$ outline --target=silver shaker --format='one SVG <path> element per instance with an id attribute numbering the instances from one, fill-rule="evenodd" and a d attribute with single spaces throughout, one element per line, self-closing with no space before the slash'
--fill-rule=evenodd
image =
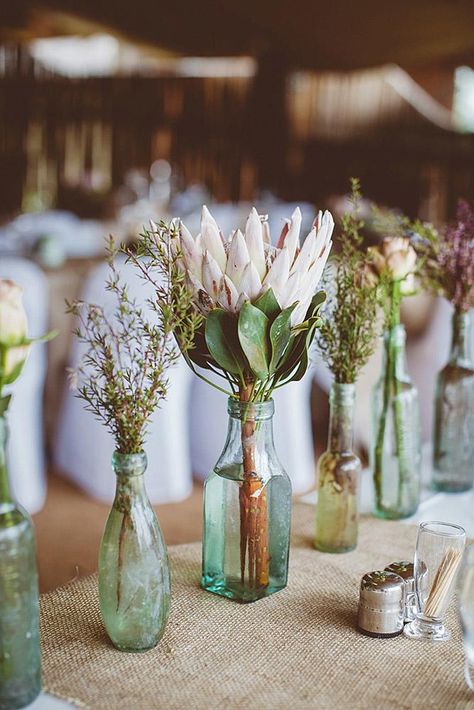
<path id="1" fill-rule="evenodd" d="M 403 630 L 405 613 L 405 582 L 401 576 L 392 572 L 383 570 L 369 573 L 363 576 L 361 581 L 358 617 L 358 627 L 361 632 L 372 637 L 389 638 L 401 634 Z"/>
<path id="2" fill-rule="evenodd" d="M 413 562 L 403 561 L 398 562 L 394 562 L 387 566 L 385 570 L 399 575 L 404 579 L 405 587 L 405 622 L 411 621 L 416 618 L 416 606 L 414 582 L 414 567 Z"/>

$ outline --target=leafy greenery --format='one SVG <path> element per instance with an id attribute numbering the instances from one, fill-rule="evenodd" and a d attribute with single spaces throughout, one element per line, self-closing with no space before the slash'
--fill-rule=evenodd
<path id="1" fill-rule="evenodd" d="M 381 301 L 378 279 L 374 279 L 368 255 L 362 247 L 363 238 L 361 234 L 363 223 L 358 216 L 359 201 L 361 197 L 359 181 L 353 178 L 351 182 L 352 191 L 351 196 L 352 210 L 343 216 L 339 241 L 341 250 L 331 259 L 331 265 L 326 273 L 324 284 L 328 294 L 328 301 L 323 313 L 323 321 L 317 340 L 318 348 L 322 356 L 338 383 L 354 383 L 360 371 L 374 351 L 376 338 L 379 333 L 380 320 L 377 315 Z"/>
<path id="2" fill-rule="evenodd" d="M 129 297 L 126 286 L 121 283 L 115 262 L 116 250 L 111 239 L 109 243 L 109 259 L 110 275 L 105 288 L 115 296 L 116 304 L 111 313 L 100 305 L 76 301 L 67 304 L 67 312 L 75 316 L 79 322 L 74 332 L 85 348 L 80 364 L 70 375 L 78 397 L 86 402 L 86 408 L 105 424 L 115 438 L 117 451 L 123 454 L 139 453 L 143 450 L 147 423 L 155 408 L 166 398 L 168 387 L 167 369 L 176 362 L 179 354 L 171 335 L 178 327 L 186 347 L 193 339 L 196 320 L 189 321 L 184 317 L 189 304 L 186 289 L 182 289 L 177 276 L 174 289 L 168 290 L 164 284 L 157 290 L 155 299 L 148 302 L 153 322 L 148 319 L 139 305 Z M 168 263 L 171 276 L 174 261 Z"/>

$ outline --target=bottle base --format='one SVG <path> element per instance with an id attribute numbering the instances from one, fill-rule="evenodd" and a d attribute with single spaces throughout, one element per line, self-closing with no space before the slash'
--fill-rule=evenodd
<path id="1" fill-rule="evenodd" d="M 17 688 L 18 693 L 12 687 L 7 693 L 0 692 L 0 708 L 3 710 L 17 710 L 25 707 L 31 704 L 39 695 L 41 691 L 41 686 L 32 689 L 28 692 L 26 692 L 22 683 L 22 686 Z"/>
<path id="2" fill-rule="evenodd" d="M 332 547 L 329 545 L 325 545 L 321 542 L 315 541 L 313 545 L 315 549 L 319 551 L 324 553 L 337 554 L 341 554 L 345 553 L 350 552 L 356 549 L 357 543 L 351 545 L 336 547 Z"/>
<path id="3" fill-rule="evenodd" d="M 120 644 L 117 643 L 111 640 L 112 645 L 113 644 L 114 648 L 121 652 L 126 653 L 134 653 L 138 654 L 147 652 L 154 649 L 158 645 L 158 641 L 152 645 L 148 645 L 144 647 L 136 648 Z"/>
<path id="4" fill-rule="evenodd" d="M 406 637 L 419 640 L 433 641 L 435 642 L 446 641 L 451 638 L 451 633 L 441 622 L 433 620 L 428 620 L 420 618 L 416 618 L 416 619 L 405 625 L 403 632 Z"/>
<path id="5" fill-rule="evenodd" d="M 202 576 L 200 585 L 203 590 L 243 604 L 254 602 L 278 592 L 286 587 L 286 583 L 280 585 L 276 584 L 270 584 L 264 587 L 252 588 L 242 584 L 240 580 L 234 579 L 222 579 L 206 576 Z"/>
<path id="6" fill-rule="evenodd" d="M 382 509 L 374 509 L 372 512 L 375 517 L 380 519 L 389 520 L 402 520 L 410 517 L 416 513 L 417 507 L 409 511 L 404 512 L 394 510 Z"/>
<path id="7" fill-rule="evenodd" d="M 437 492 L 454 493 L 460 493 L 470 491 L 473 487 L 473 483 L 469 483 L 443 482 L 432 482 L 432 490 Z"/>

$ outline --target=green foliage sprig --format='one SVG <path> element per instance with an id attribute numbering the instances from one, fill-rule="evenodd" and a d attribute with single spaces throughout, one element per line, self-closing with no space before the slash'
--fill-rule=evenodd
<path id="1" fill-rule="evenodd" d="M 364 224 L 358 215 L 361 196 L 359 180 L 352 178 L 351 183 L 351 201 L 352 209 L 342 217 L 341 230 L 339 238 L 340 250 L 331 260 L 324 282 L 324 286 L 328 294 L 326 307 L 323 312 L 323 323 L 318 333 L 317 344 L 322 357 L 333 374 L 337 383 L 354 383 L 361 369 L 366 363 L 373 352 L 380 327 L 378 312 L 381 304 L 380 283 L 378 279 L 374 278 L 370 263 L 370 258 L 362 247 L 363 238 L 361 232 Z"/>
<path id="2" fill-rule="evenodd" d="M 193 337 L 193 324 L 182 324 L 182 313 L 187 307 L 186 292 L 183 297 L 179 288 L 173 293 L 174 303 L 161 302 L 161 298 L 168 298 L 168 292 L 163 284 L 155 299 L 148 301 L 153 322 L 145 315 L 141 306 L 128 295 L 127 288 L 121 281 L 115 263 L 116 250 L 112 238 L 109 243 L 108 258 L 110 273 L 106 286 L 106 290 L 114 294 L 116 303 L 111 313 L 99 305 L 80 301 L 66 302 L 67 312 L 76 317 L 78 324 L 74 332 L 76 336 L 85 347 L 85 351 L 77 368 L 70 372 L 71 381 L 76 390 L 76 395 L 86 403 L 85 408 L 93 413 L 98 420 L 102 421 L 114 437 L 117 451 L 123 454 L 139 453 L 143 450 L 148 420 L 157 406 L 166 398 L 168 387 L 168 369 L 176 362 L 179 354 L 171 335 L 178 322 L 183 329 L 183 336 L 188 343 Z"/>

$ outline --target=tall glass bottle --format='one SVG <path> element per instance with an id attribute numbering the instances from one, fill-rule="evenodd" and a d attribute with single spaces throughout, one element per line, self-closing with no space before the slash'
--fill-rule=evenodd
<path id="1" fill-rule="evenodd" d="M 147 462 L 146 453 L 122 454 L 115 452 L 111 461 L 117 477 L 116 494 L 105 528 L 100 548 L 99 563 L 99 595 L 102 618 L 110 639 L 119 650 L 134 652 L 146 651 L 154 647 L 162 637 L 168 618 L 170 603 L 170 576 L 167 550 L 157 518 L 146 493 L 144 479 Z"/>
<path id="2" fill-rule="evenodd" d="M 353 423 L 355 396 L 355 384 L 333 383 L 330 394 L 330 418 L 327 450 L 320 458 L 318 464 L 318 473 L 319 485 L 316 512 L 316 526 L 315 547 L 320 551 L 337 553 L 350 551 L 356 547 L 358 530 L 358 484 L 361 467 L 360 459 L 352 452 L 353 440 Z"/>
<path id="3" fill-rule="evenodd" d="M 0 709 L 7 710 L 24 707 L 33 701 L 41 691 L 41 661 L 40 650 L 38 582 L 34 533 L 31 519 L 27 512 L 12 500 L 9 487 L 6 457 L 7 423 L 5 413 L 0 418 Z"/>
<path id="4" fill-rule="evenodd" d="M 448 363 L 438 375 L 436 391 L 433 472 L 433 488 L 439 491 L 458 492 L 470 489 L 474 482 L 474 364 L 470 350 L 470 312 L 454 312 L 452 318 L 452 345 Z"/>
<path id="5" fill-rule="evenodd" d="M 243 403 L 230 398 L 228 404 L 229 422 L 227 438 L 223 451 L 214 469 L 205 482 L 202 576 L 201 585 L 207 591 L 242 602 L 251 602 L 283 589 L 287 584 L 291 512 L 291 482 L 279 461 L 274 447 L 272 421 L 274 406 L 273 401 L 258 403 Z"/>
<path id="6" fill-rule="evenodd" d="M 417 390 L 412 383 L 406 367 L 405 348 L 406 336 L 404 326 L 397 324 L 384 334 L 384 359 L 381 377 L 374 389 L 372 401 L 372 431 L 371 464 L 374 478 L 375 500 L 374 514 L 380 518 L 397 519 L 408 517 L 415 513 L 419 504 L 421 463 L 421 433 L 419 407 Z"/>

